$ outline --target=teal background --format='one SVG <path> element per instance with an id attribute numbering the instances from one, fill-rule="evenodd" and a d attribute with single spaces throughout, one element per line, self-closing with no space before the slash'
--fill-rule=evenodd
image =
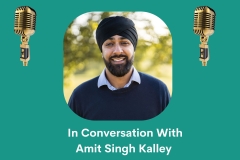
<path id="1" fill-rule="evenodd" d="M 238 67 L 240 55 L 238 51 L 239 47 L 238 18 L 238 5 L 229 1 L 215 1 L 211 0 L 193 1 L 155 1 L 151 0 L 145 1 L 99 1 L 95 0 L 87 1 L 41 1 L 20 0 L 22 1 L 1 2 L 1 44 L 1 60 L 0 64 L 1 72 L 1 81 L 0 85 L 1 93 L 0 122 L 1 127 L 0 134 L 0 159 L 7 160 L 20 159 L 29 160 L 56 159 L 60 160 L 101 159 L 167 159 L 171 160 L 180 159 L 200 160 L 205 159 L 239 159 L 239 136 L 240 132 L 239 127 L 239 82 Z M 90 11 L 142 11 L 149 12 L 158 16 L 167 24 L 171 32 L 173 40 L 173 93 L 171 101 L 167 109 L 158 117 L 145 121 L 89 121 L 76 116 L 68 107 L 65 101 L 63 93 L 63 38 L 66 28 L 73 19 L 82 14 Z M 79 131 L 84 128 L 92 130 L 130 130 L 138 128 L 142 130 L 154 130 L 158 128 L 178 128 L 183 131 L 183 138 L 126 138 L 67 138 L 67 132 L 68 128 Z M 30 38 L 31 56 L 28 67 L 23 67 L 19 59 L 20 36 L 16 35 L 13 30 L 15 9 L 26 4 L 37 11 L 36 33 Z M 210 58 L 207 67 L 202 67 L 199 57 L 199 37 L 193 33 L 193 19 L 195 7 L 206 5 L 214 9 L 216 13 L 215 33 L 209 38 Z M 96 144 L 104 145 L 108 143 L 118 145 L 126 145 L 130 143 L 136 145 L 145 143 L 150 144 L 156 143 L 173 147 L 169 156 L 160 153 L 146 154 L 135 153 L 124 156 L 118 153 L 111 154 L 103 153 L 90 154 L 86 153 L 74 153 L 78 144 L 91 145 Z"/>

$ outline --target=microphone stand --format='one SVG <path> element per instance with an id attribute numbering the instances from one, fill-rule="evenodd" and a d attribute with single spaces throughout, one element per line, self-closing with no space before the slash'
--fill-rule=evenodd
<path id="1" fill-rule="evenodd" d="M 202 61 L 202 66 L 207 66 L 207 61 L 209 60 L 210 56 L 208 47 L 207 43 L 209 38 L 209 36 L 201 36 L 200 39 L 201 44 L 199 45 L 200 49 L 200 55 L 199 60 Z"/>
<path id="2" fill-rule="evenodd" d="M 20 60 L 23 61 L 23 66 L 27 66 L 28 64 L 29 59 L 30 61 L 30 49 L 28 44 L 30 37 L 31 36 L 23 36 L 22 34 L 21 39 L 22 44 L 20 46 L 21 50 L 20 53 L 21 51 L 20 56 Z"/>

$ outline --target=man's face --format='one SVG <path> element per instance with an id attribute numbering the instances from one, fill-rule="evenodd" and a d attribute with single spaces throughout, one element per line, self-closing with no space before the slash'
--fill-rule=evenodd
<path id="1" fill-rule="evenodd" d="M 118 35 L 116 35 L 111 37 L 104 42 L 102 46 L 102 53 L 104 62 L 108 70 L 114 75 L 118 77 L 121 77 L 128 73 L 132 66 L 134 59 L 134 48 L 130 40 Z"/>

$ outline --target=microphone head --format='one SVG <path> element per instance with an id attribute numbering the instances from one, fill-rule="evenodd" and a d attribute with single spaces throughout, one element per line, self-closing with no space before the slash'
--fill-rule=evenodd
<path id="1" fill-rule="evenodd" d="M 34 34 L 35 33 L 36 19 L 36 14 L 35 10 L 28 6 L 21 6 L 17 8 L 15 12 L 15 16 L 14 31 L 17 34 L 24 36 L 30 36 Z"/>
<path id="2" fill-rule="evenodd" d="M 199 35 L 202 36 L 209 36 L 213 34 L 215 29 L 215 15 L 216 17 L 215 11 L 211 8 L 207 6 L 200 6 L 195 9 L 194 16 L 194 25 L 193 29 L 194 33 Z"/>

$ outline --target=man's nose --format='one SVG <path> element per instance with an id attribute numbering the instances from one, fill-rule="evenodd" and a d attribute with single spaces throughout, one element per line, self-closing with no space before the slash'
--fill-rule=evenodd
<path id="1" fill-rule="evenodd" d="M 114 49 L 114 53 L 123 53 L 123 51 L 120 45 L 121 44 L 116 44 Z"/>

